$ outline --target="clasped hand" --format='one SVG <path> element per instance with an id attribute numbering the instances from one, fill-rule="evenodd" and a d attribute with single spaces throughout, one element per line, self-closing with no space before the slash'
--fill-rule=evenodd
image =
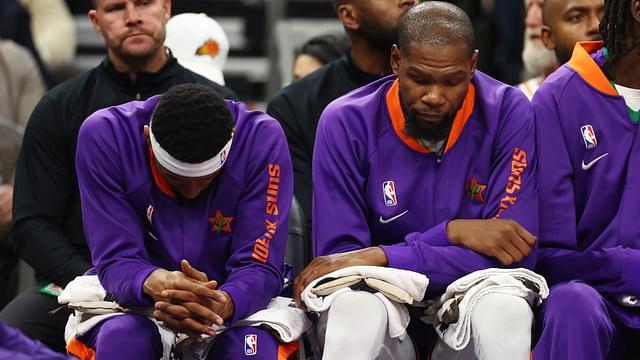
<path id="1" fill-rule="evenodd" d="M 222 325 L 225 319 L 233 315 L 233 303 L 228 293 L 217 289 L 218 283 L 214 280 L 209 280 L 206 274 L 192 267 L 185 259 L 181 261 L 181 271 L 171 271 L 160 269 L 153 271 L 146 280 L 144 284 L 144 292 L 155 301 L 154 317 L 165 324 L 169 328 L 175 331 L 184 333 L 198 342 L 202 339 L 201 335 L 206 334 L 212 336 L 216 335 L 215 329 L 210 328 L 212 324 Z"/>

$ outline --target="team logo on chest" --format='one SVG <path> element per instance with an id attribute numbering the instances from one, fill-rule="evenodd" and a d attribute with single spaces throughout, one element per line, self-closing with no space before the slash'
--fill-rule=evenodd
<path id="1" fill-rule="evenodd" d="M 225 232 L 230 233 L 232 232 L 231 223 L 234 218 L 229 216 L 224 216 L 218 208 L 214 217 L 209 217 L 208 220 L 212 225 L 211 231 L 219 234 L 224 231 Z"/>
<path id="2" fill-rule="evenodd" d="M 398 205 L 397 204 L 397 198 L 394 181 L 387 181 L 383 182 L 383 196 L 385 205 L 389 207 Z"/>
<path id="3" fill-rule="evenodd" d="M 464 185 L 466 197 L 470 200 L 475 201 L 480 203 L 484 203 L 484 193 L 486 189 L 486 184 L 480 184 L 478 181 L 476 176 L 472 176 L 474 177 L 469 181 L 464 181 Z"/>
<path id="4" fill-rule="evenodd" d="M 597 145 L 598 144 L 595 132 L 592 126 L 593 125 L 586 125 L 581 127 L 581 132 L 585 145 L 586 149 L 594 149 Z"/>
<path id="5" fill-rule="evenodd" d="M 256 355 L 257 353 L 257 335 L 255 334 L 246 334 L 245 337 L 244 351 L 245 355 L 250 356 Z"/>

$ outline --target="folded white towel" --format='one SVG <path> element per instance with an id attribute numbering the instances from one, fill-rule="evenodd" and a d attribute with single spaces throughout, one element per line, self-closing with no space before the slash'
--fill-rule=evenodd
<path id="1" fill-rule="evenodd" d="M 331 305 L 334 299 L 341 293 L 354 290 L 348 287 L 362 281 L 368 286 L 379 291 L 376 295 L 381 299 L 387 311 L 389 335 L 393 338 L 405 336 L 410 319 L 408 311 L 404 304 L 412 304 L 423 300 L 428 284 L 428 279 L 425 275 L 405 270 L 384 267 L 368 266 L 355 266 L 341 269 L 323 276 L 313 281 L 303 290 L 301 297 L 307 308 L 312 311 L 321 312 L 326 311 Z"/>
<path id="2" fill-rule="evenodd" d="M 469 344 L 471 333 L 471 316 L 477 301 L 485 295 L 491 293 L 498 293 L 507 294 L 523 298 L 532 306 L 538 306 L 549 295 L 549 289 L 545 279 L 536 273 L 524 268 L 512 269 L 504 269 L 492 268 L 474 272 L 459 279 L 448 286 L 446 291 L 441 297 L 436 305 L 438 309 L 437 316 L 424 320 L 433 324 L 440 338 L 449 346 L 455 350 L 462 350 Z"/>
<path id="3" fill-rule="evenodd" d="M 72 301 L 76 300 L 87 301 L 100 301 L 105 300 L 106 292 L 100 283 L 97 275 L 84 275 L 82 276 L 78 276 L 73 280 L 67 284 L 63 291 L 58 298 L 58 302 L 61 304 L 67 304 Z"/>
<path id="4" fill-rule="evenodd" d="M 311 324 L 304 311 L 295 307 L 294 299 L 282 297 L 276 297 L 271 300 L 266 309 L 257 312 L 233 324 L 234 327 L 247 326 L 259 326 L 264 325 L 274 330 L 282 342 L 291 342 L 299 339 L 306 330 L 308 330 Z"/>

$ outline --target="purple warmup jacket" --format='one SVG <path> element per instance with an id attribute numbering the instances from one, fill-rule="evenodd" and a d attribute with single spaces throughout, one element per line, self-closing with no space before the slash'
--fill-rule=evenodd
<path id="1" fill-rule="evenodd" d="M 429 293 L 441 293 L 449 283 L 466 274 L 481 269 L 501 266 L 497 260 L 451 244 L 445 229 L 448 221 L 455 219 L 488 219 L 496 217 L 515 220 L 531 232 L 537 234 L 538 216 L 537 182 L 533 117 L 527 99 L 519 90 L 503 84 L 476 70 L 464 101 L 454 120 L 444 154 L 431 153 L 404 132 L 404 116 L 400 106 L 397 79 L 387 77 L 356 90 L 336 100 L 326 108 L 320 119 L 314 152 L 313 165 L 314 196 L 313 213 L 315 255 L 324 255 L 380 245 L 388 257 L 389 266 L 423 273 L 430 278 Z M 513 265 L 532 268 L 535 263 L 535 250 L 521 263 Z"/>
<path id="2" fill-rule="evenodd" d="M 220 283 L 219 289 L 228 291 L 234 303 L 233 322 L 265 307 L 270 299 L 278 294 L 283 284 L 283 261 L 286 245 L 288 212 L 292 196 L 292 170 L 285 137 L 278 123 L 263 112 L 249 112 L 244 104 L 227 101 L 228 107 L 237 124 L 232 146 L 222 172 L 207 190 L 194 200 L 177 199 L 168 185 L 157 172 L 143 134 L 143 126 L 148 123 L 159 97 L 155 96 L 143 102 L 137 101 L 96 111 L 84 122 L 80 130 L 76 160 L 84 226 L 93 261 L 102 284 L 121 303 L 130 307 L 152 306 L 152 300 L 143 294 L 143 282 L 154 269 L 179 270 L 182 258 Z"/>
<path id="3" fill-rule="evenodd" d="M 548 78 L 537 92 L 532 104 L 537 124 L 540 179 L 540 252 L 538 269 L 552 284 L 575 279 L 583 281 L 606 295 L 624 294 L 640 296 L 640 139 L 637 135 L 638 124 L 632 122 L 624 100 L 610 83 L 600 68 L 604 60 L 603 42 L 583 42 L 575 47 L 571 60 Z M 640 327 L 640 314 L 613 305 L 612 310 L 617 312 L 628 326 Z"/>

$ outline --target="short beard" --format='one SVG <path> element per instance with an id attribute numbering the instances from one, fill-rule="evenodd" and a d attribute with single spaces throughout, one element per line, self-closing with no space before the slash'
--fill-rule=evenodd
<path id="1" fill-rule="evenodd" d="M 390 52 L 393 45 L 398 43 L 398 29 L 386 30 L 379 26 L 379 24 L 373 24 L 373 23 L 363 19 L 361 26 L 361 34 L 370 46 L 380 52 Z"/>
<path id="2" fill-rule="evenodd" d="M 438 142 L 446 139 L 450 133 L 455 115 L 453 114 L 447 114 L 441 122 L 436 124 L 434 123 L 429 123 L 418 120 L 416 115 L 413 111 L 409 110 L 405 112 L 405 128 L 404 130 L 406 134 L 416 139 L 423 140 L 430 142 Z"/>

